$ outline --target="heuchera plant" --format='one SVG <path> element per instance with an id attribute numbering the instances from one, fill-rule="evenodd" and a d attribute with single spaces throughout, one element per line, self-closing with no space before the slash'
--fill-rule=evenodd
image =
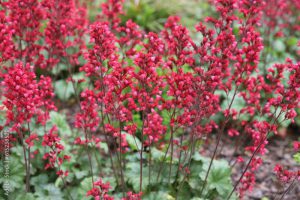
<path id="1" fill-rule="evenodd" d="M 157 192 L 155 199 L 180 199 L 196 197 L 208 199 L 241 199 L 255 186 L 256 172 L 263 163 L 262 157 L 266 152 L 269 137 L 277 131 L 283 121 L 294 121 L 300 104 L 300 63 L 287 57 L 285 62 L 266 67 L 264 59 L 264 45 L 268 36 L 284 37 L 283 28 L 299 32 L 299 18 L 293 18 L 296 22 L 289 27 L 285 20 L 296 15 L 294 7 L 300 8 L 298 0 L 279 1 L 247 0 L 221 0 L 209 1 L 216 10 L 216 15 L 196 24 L 194 30 L 190 30 L 180 23 L 180 16 L 170 16 L 165 23 L 163 31 L 157 33 L 144 31 L 131 20 L 123 22 L 121 17 L 125 14 L 122 0 L 109 0 L 101 5 L 102 12 L 97 15 L 95 22 L 89 22 L 85 1 L 61 0 L 9 0 L 0 2 L 0 29 L 1 99 L 6 120 L 0 128 L 10 133 L 10 147 L 12 152 L 21 147 L 24 169 L 25 192 L 32 193 L 31 199 L 39 196 L 37 187 L 32 184 L 31 178 L 37 174 L 55 171 L 56 185 L 64 191 L 63 197 L 77 200 L 75 188 L 88 183 L 79 198 L 137 200 L 147 198 Z M 233 167 L 244 162 L 242 170 L 231 186 L 229 165 L 217 159 L 223 137 L 231 137 L 234 145 L 236 138 L 251 138 L 246 144 L 242 142 L 236 143 L 235 150 L 243 148 L 243 153 L 233 160 Z M 72 92 L 75 101 L 71 115 L 66 124 L 53 123 L 52 113 L 65 104 L 54 94 L 55 82 L 62 79 Z M 287 189 L 280 195 L 282 199 L 299 177 L 299 171 L 291 172 L 279 164 L 274 167 L 274 171 L 279 180 L 287 185 Z M 205 158 L 202 154 L 201 144 L 210 141 L 213 148 L 210 158 Z M 216 168 L 221 176 L 214 179 Z M 295 150 L 299 150 L 299 142 L 294 143 Z M 196 32 L 198 37 L 192 37 L 190 31 Z M 242 107 L 235 107 L 236 102 L 242 103 Z M 159 196 L 163 190 L 168 196 Z M 37 162 L 45 164 L 42 169 Z M 72 133 L 67 136 L 66 129 Z M 185 195 L 184 190 L 191 191 Z M 261 32 L 265 27 L 267 32 Z"/>

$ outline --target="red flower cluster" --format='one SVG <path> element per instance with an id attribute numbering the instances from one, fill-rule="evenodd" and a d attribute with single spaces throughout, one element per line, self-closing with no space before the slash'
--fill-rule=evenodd
<path id="1" fill-rule="evenodd" d="M 11 0 L 6 2 L 2 2 L 1 6 L 5 9 L 0 11 L 1 19 L 0 23 L 1 31 L 1 46 L 0 44 L 1 61 L 9 60 L 13 62 L 21 62 L 33 64 L 37 68 L 46 68 L 50 70 L 60 62 L 62 58 L 66 58 L 71 65 L 78 64 L 78 58 L 80 54 L 79 48 L 84 48 L 83 35 L 85 33 L 86 21 L 86 12 L 84 7 L 72 0 L 56 1 L 21 0 L 13 1 Z M 68 55 L 67 50 L 72 48 L 75 49 L 74 53 Z M 46 27 L 44 27 L 44 21 L 47 21 Z M 73 40 L 69 40 L 72 36 Z M 43 45 L 40 41 L 44 41 Z"/>
<path id="2" fill-rule="evenodd" d="M 266 147 L 270 133 L 277 133 L 279 119 L 293 121 L 297 115 L 296 108 L 300 108 L 300 64 L 288 59 L 282 64 L 276 64 L 262 72 L 259 68 L 261 54 L 263 50 L 263 40 L 259 31 L 265 20 L 273 32 L 275 26 L 286 27 L 287 23 L 279 23 L 276 15 L 283 14 L 285 19 L 294 12 L 291 7 L 293 2 L 300 9 L 300 4 L 295 0 L 286 1 L 278 0 L 281 10 L 275 9 L 274 0 L 267 3 L 262 0 L 211 0 L 217 11 L 215 17 L 208 17 L 194 28 L 201 38 L 197 41 L 193 40 L 187 28 L 181 24 L 178 16 L 169 17 L 160 33 L 145 33 L 131 20 L 121 24 L 120 15 L 124 15 L 123 0 L 109 0 L 101 6 L 102 12 L 87 30 L 87 19 L 85 7 L 80 1 L 70 0 L 55 1 L 51 0 L 9 0 L 0 4 L 6 11 L 0 10 L 0 52 L 1 56 L 0 61 L 4 66 L 1 75 L 4 99 L 3 103 L 6 109 L 6 125 L 11 127 L 27 145 L 28 154 L 39 137 L 34 133 L 29 133 L 29 137 L 24 137 L 24 133 L 30 132 L 29 124 L 33 122 L 45 126 L 49 116 L 49 111 L 56 109 L 52 99 L 54 95 L 50 76 L 36 75 L 45 72 L 51 75 L 53 68 L 63 65 L 69 73 L 66 81 L 71 81 L 80 109 L 75 116 L 75 127 L 83 130 L 85 138 L 81 140 L 82 134 L 74 140 L 74 144 L 86 145 L 87 149 L 100 146 L 102 139 L 98 134 L 104 135 L 105 139 L 112 142 L 115 151 L 110 152 L 112 166 L 116 154 L 122 182 L 124 182 L 123 168 L 126 163 L 123 156 L 129 147 L 125 137 L 129 134 L 141 140 L 140 155 L 140 187 L 142 188 L 143 165 L 145 154 L 149 154 L 149 166 L 151 162 L 151 146 L 166 149 L 165 158 L 170 154 L 170 171 L 176 157 L 179 162 L 179 169 L 186 177 L 190 175 L 189 163 L 180 163 L 181 150 L 190 154 L 190 161 L 198 142 L 211 133 L 217 132 L 217 143 L 210 163 L 211 167 L 224 131 L 231 137 L 247 137 L 251 139 L 244 148 L 244 152 L 251 155 L 247 165 L 234 189 L 239 189 L 241 197 L 255 185 L 255 173 L 263 161 L 260 156 L 266 153 Z M 43 136 L 42 145 L 51 149 L 42 157 L 47 161 L 45 168 L 58 168 L 57 174 L 62 177 L 68 176 L 68 172 L 61 169 L 62 163 L 69 160 L 70 156 L 62 154 L 64 149 L 55 126 Z M 101 179 L 93 183 L 93 187 L 86 195 L 98 199 L 114 199 L 109 194 L 109 183 L 103 183 Z M 281 181 L 288 182 L 299 175 L 299 172 L 290 172 L 277 165 L 274 170 Z M 77 81 L 90 83 L 89 87 L 78 92 L 73 76 L 73 71 L 78 72 L 78 67 L 80 72 L 84 72 L 87 78 Z M 128 192 L 124 200 L 138 200 L 142 198 L 142 193 Z M 86 62 L 81 67 L 78 59 L 82 54 Z M 90 37 L 90 45 L 84 44 L 85 35 Z M 233 107 L 237 100 L 243 104 L 242 108 Z M 92 174 L 91 154 L 87 151 Z M 294 148 L 299 149 L 299 142 L 294 142 Z M 244 158 L 240 155 L 237 162 L 244 162 Z M 30 160 L 25 169 L 30 171 Z M 88 146 L 93 141 L 95 145 Z"/>
<path id="3" fill-rule="evenodd" d="M 31 134 L 25 141 L 29 147 L 35 146 L 34 145 L 34 141 L 39 141 L 38 135 L 36 134 Z"/>
<path id="4" fill-rule="evenodd" d="M 45 29 L 45 50 L 47 51 L 48 55 L 46 62 L 42 67 L 47 68 L 52 68 L 61 61 L 62 58 L 66 58 L 71 66 L 78 63 L 78 58 L 80 54 L 79 48 L 84 47 L 83 36 L 85 32 L 86 18 L 86 12 L 84 8 L 79 6 L 81 5 L 72 0 L 64 0 L 60 1 L 50 0 L 46 0 L 41 2 L 47 19 L 48 19 L 47 25 Z M 75 53 L 70 55 L 67 53 L 67 49 L 71 49 L 71 48 L 75 49 Z M 69 39 L 73 37 L 73 40 Z"/>
<path id="5" fill-rule="evenodd" d="M 120 15 L 124 14 L 123 7 L 124 0 L 107 0 L 106 2 L 101 4 L 102 11 L 101 15 L 98 16 L 101 20 L 108 21 L 112 29 L 116 29 L 119 25 L 121 21 L 119 17 L 120 17 Z"/>
<path id="6" fill-rule="evenodd" d="M 298 12 L 296 11 L 300 9 L 300 2 L 297 0 L 270 0 L 264 5 L 263 10 L 263 12 L 265 16 L 263 22 L 268 24 L 266 25 L 272 29 L 269 32 L 270 35 L 274 29 L 279 28 L 279 32 L 274 32 L 279 36 L 283 36 L 285 32 L 281 30 L 286 29 L 286 30 L 290 29 L 292 31 L 299 31 L 300 29 L 299 25 L 295 22 L 300 19 L 298 18 L 300 17 Z"/>
<path id="7" fill-rule="evenodd" d="M 94 182 L 93 187 L 92 189 L 87 192 L 86 196 L 91 196 L 96 200 L 114 200 L 114 198 L 109 195 L 108 196 L 109 189 L 111 189 L 110 183 L 108 182 L 104 183 L 101 178 L 98 181 Z M 128 192 L 126 197 L 122 198 L 122 200 L 141 200 L 141 197 L 142 193 L 140 193 L 136 194 L 130 191 L 131 192 Z"/>
<path id="8" fill-rule="evenodd" d="M 281 165 L 277 164 L 274 168 L 274 172 L 275 172 L 278 179 L 283 183 L 288 183 L 292 181 L 294 180 L 292 179 L 298 178 L 300 181 L 300 169 L 299 171 L 295 171 L 295 172 L 284 169 Z"/>
<path id="9" fill-rule="evenodd" d="M 141 200 L 142 198 L 142 193 L 135 194 L 132 192 L 128 192 L 126 197 L 121 199 L 124 200 Z"/>
<path id="10" fill-rule="evenodd" d="M 113 200 L 114 198 L 108 195 L 109 190 L 111 187 L 109 182 L 105 183 L 100 179 L 93 184 L 93 188 L 87 192 L 86 196 L 91 196 L 96 200 Z"/>
<path id="11" fill-rule="evenodd" d="M 7 10 L 6 17 L 3 16 L 4 21 L 5 25 L 4 29 L 4 37 L 10 37 L 10 39 L 6 40 L 8 47 L 8 49 L 3 49 L 4 51 L 4 60 L 10 60 L 14 62 L 18 60 L 17 62 L 23 61 L 25 63 L 29 62 L 37 65 L 41 64 L 41 56 L 40 52 L 43 47 L 37 43 L 42 35 L 40 29 L 42 24 L 41 22 L 44 18 L 43 10 L 39 1 L 37 0 L 17 0 L 15 1 L 8 1 L 1 4 Z M 11 55 L 10 57 L 5 57 L 7 53 Z"/>
<path id="12" fill-rule="evenodd" d="M 299 151 L 300 149 L 300 142 L 299 141 L 295 141 L 294 140 L 293 145 L 295 151 Z"/>
<path id="13" fill-rule="evenodd" d="M 60 167 L 64 161 L 68 161 L 70 160 L 70 156 L 67 155 L 61 156 L 61 153 L 64 149 L 64 147 L 60 142 L 61 139 L 58 137 L 57 131 L 57 127 L 55 126 L 49 130 L 49 133 L 45 134 L 43 137 L 42 145 L 50 148 L 50 151 L 44 154 L 43 159 L 48 161 L 45 166 L 45 169 L 52 168 L 58 168 L 57 175 L 62 176 L 68 176 L 68 170 L 64 171 L 60 169 Z"/>
<path id="14" fill-rule="evenodd" d="M 6 125 L 12 125 L 12 130 L 17 131 L 21 126 L 30 122 L 32 118 L 37 117 L 37 123 L 44 125 L 49 117 L 49 110 L 56 110 L 52 99 L 54 95 L 52 87 L 50 78 L 41 76 L 40 80 L 38 82 L 34 72 L 33 67 L 28 64 L 24 66 L 20 63 L 14 66 L 7 69 L 7 73 L 3 74 L 4 96 L 6 98 L 3 103 L 7 107 L 6 118 Z"/>
<path id="15" fill-rule="evenodd" d="M 99 120 L 98 113 L 97 101 L 96 96 L 92 90 L 87 90 L 81 93 L 81 97 L 85 99 L 82 101 L 81 102 L 81 107 L 82 113 L 78 113 L 76 117 L 75 126 L 75 127 L 85 129 L 83 130 L 90 131 L 95 131 L 99 125 Z"/>

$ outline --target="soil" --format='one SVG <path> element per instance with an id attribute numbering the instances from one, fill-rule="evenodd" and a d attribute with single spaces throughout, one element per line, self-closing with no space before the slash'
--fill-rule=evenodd
<path id="1" fill-rule="evenodd" d="M 293 160 L 293 156 L 295 152 L 291 143 L 296 140 L 300 135 L 297 129 L 297 133 L 292 134 L 283 134 L 280 136 L 275 136 L 269 139 L 269 143 L 267 146 L 267 150 L 266 154 L 262 157 L 263 163 L 259 168 L 256 174 L 257 181 L 252 191 L 247 192 L 243 200 L 262 200 L 260 199 L 269 200 L 279 200 L 282 194 L 287 188 L 289 185 L 284 185 L 279 182 L 274 172 L 274 168 L 276 164 L 280 164 L 286 168 L 290 170 L 295 171 L 300 170 L 300 165 Z M 239 155 L 234 155 L 234 146 L 235 142 L 231 138 L 225 137 L 221 142 L 221 151 L 218 156 L 218 158 L 222 158 L 233 164 L 238 156 Z M 296 181 L 293 185 L 292 189 L 284 196 L 283 200 L 300 200 L 300 181 Z M 237 164 L 233 167 L 232 172 L 232 178 L 235 184 L 245 167 L 246 163 L 243 164 Z M 215 145 L 208 145 L 204 148 L 208 148 L 207 155 L 208 156 L 212 154 Z M 247 158 L 245 158 L 245 159 L 247 163 Z"/>

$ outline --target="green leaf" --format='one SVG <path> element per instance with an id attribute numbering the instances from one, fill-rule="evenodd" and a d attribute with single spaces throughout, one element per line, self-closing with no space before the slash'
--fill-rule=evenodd
<path id="1" fill-rule="evenodd" d="M 208 177 L 209 188 L 215 188 L 221 196 L 226 197 L 228 193 L 229 192 L 230 192 L 232 188 L 230 178 L 230 169 L 226 162 L 223 162 L 219 161 L 221 162 L 216 162 L 216 163 L 212 169 L 210 174 Z"/>
<path id="2" fill-rule="evenodd" d="M 33 177 L 31 177 L 31 182 L 30 180 L 31 185 L 36 186 L 44 185 L 48 183 L 48 176 L 45 174 L 40 174 L 40 175 Z"/>
<path id="3" fill-rule="evenodd" d="M 103 152 L 108 153 L 109 151 L 107 143 L 103 142 L 100 142 L 100 147 L 105 151 Z"/>
<path id="4" fill-rule="evenodd" d="M 293 157 L 296 162 L 300 164 L 300 152 L 296 153 Z"/>
<path id="5" fill-rule="evenodd" d="M 41 187 L 37 187 L 36 189 L 36 193 L 35 194 L 39 197 L 36 199 L 41 200 L 53 200 L 51 199 L 59 200 L 63 200 L 64 198 L 63 194 L 59 188 L 55 187 L 55 185 L 53 184 L 46 184 Z"/>
<path id="6" fill-rule="evenodd" d="M 65 82 L 67 81 L 63 79 L 55 82 L 54 87 L 55 93 L 58 97 L 60 99 L 64 101 L 68 100 L 71 96 L 75 94 L 72 82 Z M 84 88 L 88 88 L 88 85 L 89 79 L 83 75 L 85 74 L 81 72 L 82 73 L 77 73 L 72 76 L 72 77 L 75 82 L 75 89 L 80 91 L 77 91 L 78 95 L 83 89 Z M 79 80 L 84 78 L 86 81 L 79 84 L 76 82 Z"/>
<path id="7" fill-rule="evenodd" d="M 24 182 L 23 182 L 25 174 L 25 170 L 23 165 L 21 162 L 22 158 L 19 157 L 14 155 L 10 155 L 8 159 L 9 162 L 3 163 L 5 162 L 0 162 L 1 163 L 0 167 L 1 173 L 0 180 L 1 186 L 4 190 L 5 189 L 4 187 L 6 184 L 9 185 L 9 193 L 10 193 L 20 188 L 24 188 Z M 6 164 L 8 165 L 8 177 L 5 176 L 6 173 L 7 175 L 7 172 L 3 170 L 7 169 L 6 165 L 5 166 L 2 164 Z"/>
<path id="8" fill-rule="evenodd" d="M 52 73 L 55 75 L 62 74 L 63 71 L 67 71 L 68 70 L 68 66 L 67 65 L 62 63 L 59 63 L 56 65 L 57 66 L 52 69 Z"/>
<path id="9" fill-rule="evenodd" d="M 186 64 L 182 66 L 182 67 L 184 71 L 184 73 L 188 73 L 188 72 L 192 73 L 193 71 L 191 67 L 188 65 Z"/>
<path id="10" fill-rule="evenodd" d="M 273 42 L 273 46 L 275 50 L 275 51 L 280 52 L 284 52 L 286 48 L 284 42 L 281 40 L 276 40 Z"/>
<path id="11" fill-rule="evenodd" d="M 130 148 L 133 150 L 137 150 L 138 151 L 140 150 L 142 145 L 139 139 L 136 137 L 127 133 L 123 132 L 124 133 L 126 134 L 126 139 Z"/>
<path id="12" fill-rule="evenodd" d="M 188 183 L 191 188 L 197 190 L 195 189 L 199 189 L 199 185 L 203 184 L 202 183 L 200 179 L 195 177 L 191 177 L 190 179 L 189 177 Z"/>
<path id="13" fill-rule="evenodd" d="M 138 192 L 140 188 L 140 176 L 138 175 L 140 171 L 140 163 L 138 162 L 131 162 L 126 165 L 127 170 L 126 168 L 125 177 L 127 178 L 127 182 L 132 185 L 133 188 L 135 192 Z M 144 167 L 143 168 L 144 175 L 143 178 L 142 191 L 145 191 L 148 185 L 148 179 L 149 181 L 148 174 L 146 175 L 147 170 L 148 172 L 148 168 Z"/>
<path id="14" fill-rule="evenodd" d="M 180 200 L 182 200 L 191 199 L 192 195 L 192 193 L 190 185 L 186 182 L 184 182 L 182 186 L 181 184 L 181 187 L 177 195 L 177 199 Z"/>
<path id="15" fill-rule="evenodd" d="M 165 153 L 161 151 L 156 148 L 151 148 L 151 158 L 156 161 L 162 161 L 164 157 Z M 167 158 L 169 157 L 171 156 L 167 156 Z"/>
<path id="16" fill-rule="evenodd" d="M 214 189 L 218 192 L 218 196 L 220 196 L 224 198 L 226 198 L 229 193 L 233 189 L 230 177 L 231 173 L 231 171 L 227 161 L 223 160 L 214 160 L 207 180 L 207 188 L 210 190 L 214 190 Z M 199 175 L 202 180 L 204 180 L 208 169 L 208 166 L 209 162 L 206 162 L 203 168 L 205 169 L 199 174 Z"/>
<path id="17" fill-rule="evenodd" d="M 190 174 L 189 178 L 190 177 L 188 182 L 191 188 L 196 189 L 198 189 L 200 184 L 204 183 L 203 182 L 199 177 L 199 173 L 203 171 L 203 164 L 202 162 L 193 160 L 191 163 L 189 170 L 190 168 Z"/>
<path id="18" fill-rule="evenodd" d="M 287 40 L 287 45 L 290 46 L 296 46 L 298 42 L 298 39 L 295 37 L 289 37 Z"/>
<path id="19" fill-rule="evenodd" d="M 35 194 L 29 193 L 25 193 L 21 194 L 17 194 L 19 195 L 14 199 L 17 200 L 35 200 L 36 199 L 34 195 Z"/>
<path id="20" fill-rule="evenodd" d="M 229 106 L 233 98 L 234 97 L 233 103 L 232 104 L 231 109 L 235 109 L 238 113 L 243 107 L 244 109 L 245 103 L 245 102 L 243 98 L 237 94 L 234 96 L 234 90 L 231 90 L 228 95 L 228 99 L 227 97 L 225 93 L 226 92 L 222 92 L 223 96 L 224 94 L 225 99 L 222 103 L 221 106 L 223 110 L 228 109 Z"/>
<path id="21" fill-rule="evenodd" d="M 56 125 L 61 135 L 71 135 L 72 132 L 68 123 L 66 120 L 66 116 L 62 114 L 57 112 L 51 111 L 50 114 L 50 121 L 52 125 Z"/>
<path id="22" fill-rule="evenodd" d="M 142 127 L 142 123 L 143 123 L 141 119 L 141 116 L 137 113 L 135 114 L 133 114 L 133 121 L 137 126 L 138 130 L 139 129 Z"/>
<path id="23" fill-rule="evenodd" d="M 159 200 L 157 199 L 166 200 L 175 200 L 175 197 L 172 196 L 166 192 L 162 191 L 158 191 L 160 192 L 151 192 L 148 194 L 147 194 L 144 196 L 143 197 L 144 200 Z"/>
<path id="24" fill-rule="evenodd" d="M 170 116 L 168 112 L 169 111 L 163 110 L 161 113 L 163 120 L 163 125 L 169 126 L 170 122 Z M 167 96 L 165 93 L 166 97 L 167 97 Z"/>
<path id="25" fill-rule="evenodd" d="M 74 90 L 72 86 L 72 83 L 68 82 L 68 83 L 64 80 L 59 80 L 55 82 L 54 87 L 55 93 L 58 97 L 60 99 L 64 101 L 65 101 L 71 97 L 74 93 Z"/>
<path id="26" fill-rule="evenodd" d="M 79 179 L 81 179 L 89 174 L 89 172 L 85 170 L 79 170 L 74 173 L 76 178 Z"/>
<path id="27" fill-rule="evenodd" d="M 231 171 L 227 161 L 225 160 L 214 160 L 210 172 L 208 176 L 206 189 L 204 193 L 211 195 L 215 195 L 219 197 L 226 198 L 229 194 L 233 188 L 231 180 Z M 201 180 L 197 180 L 193 175 L 192 182 L 188 184 L 193 188 L 197 190 L 196 186 L 198 183 L 198 190 L 200 185 L 202 184 L 204 180 L 209 166 L 210 160 L 210 158 L 203 157 L 199 153 L 195 153 L 193 156 L 193 161 L 191 165 L 191 175 L 192 175 L 196 172 L 193 171 L 198 171 L 198 176 Z M 232 198 L 232 199 L 236 199 L 235 194 L 234 194 Z M 194 165 L 195 161 L 199 162 L 195 164 Z M 200 162 L 201 164 L 198 163 Z"/>
<path id="28" fill-rule="evenodd" d="M 79 188 L 73 189 L 75 190 L 74 193 L 76 192 L 77 194 L 77 198 L 80 199 L 91 199 L 90 197 L 86 197 L 86 193 L 90 190 L 92 189 L 92 177 L 88 177 L 86 178 L 82 181 L 81 182 Z"/>

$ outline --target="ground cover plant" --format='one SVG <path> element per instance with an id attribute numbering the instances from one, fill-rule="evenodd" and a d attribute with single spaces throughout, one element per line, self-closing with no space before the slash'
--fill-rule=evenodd
<path id="1" fill-rule="evenodd" d="M 102 3 L 91 1 L 69 0 L 0 0 L 0 81 L 0 101 L 1 159 L 0 196 L 4 199 L 90 199 L 103 200 L 176 199 L 180 200 L 191 199 L 244 199 L 255 186 L 257 172 L 264 161 L 263 156 L 268 155 L 268 141 L 274 136 L 278 135 L 281 129 L 299 123 L 300 81 L 299 43 L 300 27 L 300 0 L 216 0 L 202 2 L 210 13 L 191 27 L 183 24 L 180 17 L 165 8 L 159 12 L 143 1 L 108 0 Z M 284 187 L 269 199 L 285 199 L 300 180 L 300 170 L 288 170 L 283 163 L 273 161 L 273 175 Z M 220 158 L 224 138 L 229 139 L 233 154 L 229 160 Z M 293 144 L 295 162 L 300 163 L 300 142 L 296 140 Z M 239 166 L 238 176 L 232 179 L 232 171 Z M 207 145 L 213 150 L 207 153 Z"/>

